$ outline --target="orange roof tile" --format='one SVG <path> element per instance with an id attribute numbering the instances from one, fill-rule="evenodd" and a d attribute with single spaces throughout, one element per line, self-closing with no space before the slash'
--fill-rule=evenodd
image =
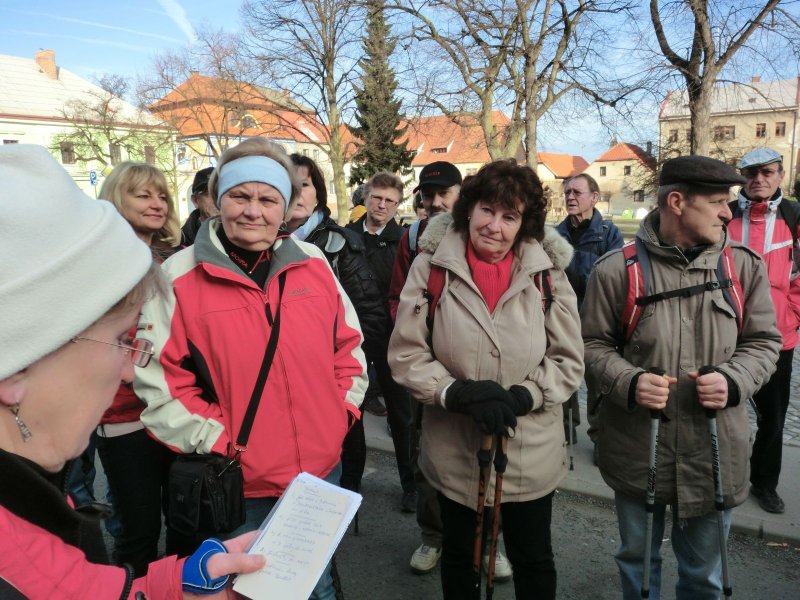
<path id="1" fill-rule="evenodd" d="M 633 160 L 637 160 L 644 165 L 653 168 L 653 158 L 648 155 L 643 149 L 636 145 L 623 142 L 615 145 L 605 152 L 605 153 L 595 160 L 595 162 L 626 161 Z"/>
<path id="2" fill-rule="evenodd" d="M 565 178 L 583 172 L 590 164 L 582 157 L 577 155 L 537 152 L 536 155 L 537 161 L 541 163 L 545 166 L 558 178 Z"/>
<path id="3" fill-rule="evenodd" d="M 189 138 L 204 135 L 223 135 L 248 137 L 262 135 L 272 138 L 305 142 L 324 142 L 327 138 L 325 126 L 311 113 L 299 110 L 295 112 L 268 99 L 260 88 L 249 84 L 192 74 L 188 79 L 161 99 L 150 106 L 150 110 L 175 125 L 179 130 L 181 137 Z M 255 127 L 242 127 L 237 119 L 245 115 L 250 116 L 256 123 Z M 235 110 L 230 107 L 230 103 L 235 104 Z M 287 97 L 287 105 L 291 102 Z"/>

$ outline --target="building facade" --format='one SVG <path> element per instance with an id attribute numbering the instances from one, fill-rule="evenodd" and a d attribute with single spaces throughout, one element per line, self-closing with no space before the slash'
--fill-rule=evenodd
<path id="1" fill-rule="evenodd" d="M 87 194 L 97 196 L 105 176 L 119 161 L 132 160 L 147 162 L 161 168 L 174 183 L 174 131 L 150 114 L 115 96 L 112 89 L 100 87 L 57 65 L 54 50 L 39 50 L 33 59 L 0 55 L 0 142 L 4 144 L 20 143 L 37 144 L 48 148 Z"/>
<path id="2" fill-rule="evenodd" d="M 712 99 L 710 122 L 711 156 L 735 165 L 741 156 L 757 147 L 769 147 L 782 154 L 784 167 L 787 172 L 783 182 L 784 191 L 789 192 L 797 178 L 800 165 L 800 75 L 795 79 L 772 81 L 761 81 L 760 77 L 753 77 L 749 83 L 737 83 L 718 85 L 715 89 Z M 662 105 L 659 118 L 659 139 L 661 160 L 688 153 L 690 140 L 690 119 L 686 92 L 675 91 L 668 94 Z"/>
<path id="3" fill-rule="evenodd" d="M 652 156 L 640 147 L 634 144 L 622 142 L 614 145 L 588 166 L 584 172 L 592 176 L 598 183 L 601 197 L 596 206 L 599 211 L 605 215 L 631 217 L 643 214 L 641 209 L 650 210 L 655 204 L 655 162 Z"/>

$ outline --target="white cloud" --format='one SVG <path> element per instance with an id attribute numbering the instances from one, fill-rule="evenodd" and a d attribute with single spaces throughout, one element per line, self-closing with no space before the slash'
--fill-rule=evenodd
<path id="1" fill-rule="evenodd" d="M 157 0 L 167 15 L 184 34 L 191 43 L 196 42 L 196 36 L 194 28 L 189 20 L 185 10 L 177 0 Z"/>

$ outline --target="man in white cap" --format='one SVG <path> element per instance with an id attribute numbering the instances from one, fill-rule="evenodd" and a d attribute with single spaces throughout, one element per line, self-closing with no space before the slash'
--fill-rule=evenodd
<path id="1" fill-rule="evenodd" d="M 753 397 L 757 412 L 758 427 L 751 457 L 750 490 L 762 509 L 771 513 L 784 513 L 784 503 L 776 491 L 781 468 L 784 423 L 789 401 L 793 353 L 798 341 L 797 329 L 800 324 L 800 250 L 797 243 L 800 214 L 799 204 L 782 197 L 780 186 L 785 174 L 780 153 L 768 148 L 758 148 L 744 155 L 739 162 L 740 171 L 747 181 L 741 190 L 737 199 L 730 204 L 733 218 L 727 227 L 731 238 L 741 242 L 759 254 L 765 261 L 771 286 L 771 294 L 782 339 L 782 348 L 775 372 L 769 380 Z"/>

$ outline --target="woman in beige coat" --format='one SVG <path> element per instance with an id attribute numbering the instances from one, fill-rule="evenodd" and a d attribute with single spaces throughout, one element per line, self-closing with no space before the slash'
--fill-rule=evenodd
<path id="1" fill-rule="evenodd" d="M 485 165 L 475 176 L 466 179 L 452 214 L 433 219 L 420 241 L 421 254 L 414 262 L 400 300 L 396 325 L 390 341 L 389 360 L 394 378 L 424 404 L 420 468 L 439 494 L 443 524 L 442 584 L 445 600 L 474 598 L 477 591 L 472 578 L 472 557 L 479 475 L 477 454 L 483 435 L 511 433 L 501 506 L 507 554 L 513 566 L 516 598 L 555 598 L 556 576 L 550 539 L 550 521 L 553 491 L 566 473 L 566 457 L 561 405 L 579 385 L 583 373 L 582 344 L 575 296 L 563 271 L 571 257 L 571 247 L 555 233 L 545 234 L 544 223 L 546 208 L 541 184 L 533 170 L 504 160 Z M 443 286 L 429 331 L 429 278 L 432 268 L 443 273 Z M 549 284 L 550 294 L 540 292 L 534 277 L 540 273 Z M 489 486 L 486 497 L 493 498 L 493 488 Z"/>

